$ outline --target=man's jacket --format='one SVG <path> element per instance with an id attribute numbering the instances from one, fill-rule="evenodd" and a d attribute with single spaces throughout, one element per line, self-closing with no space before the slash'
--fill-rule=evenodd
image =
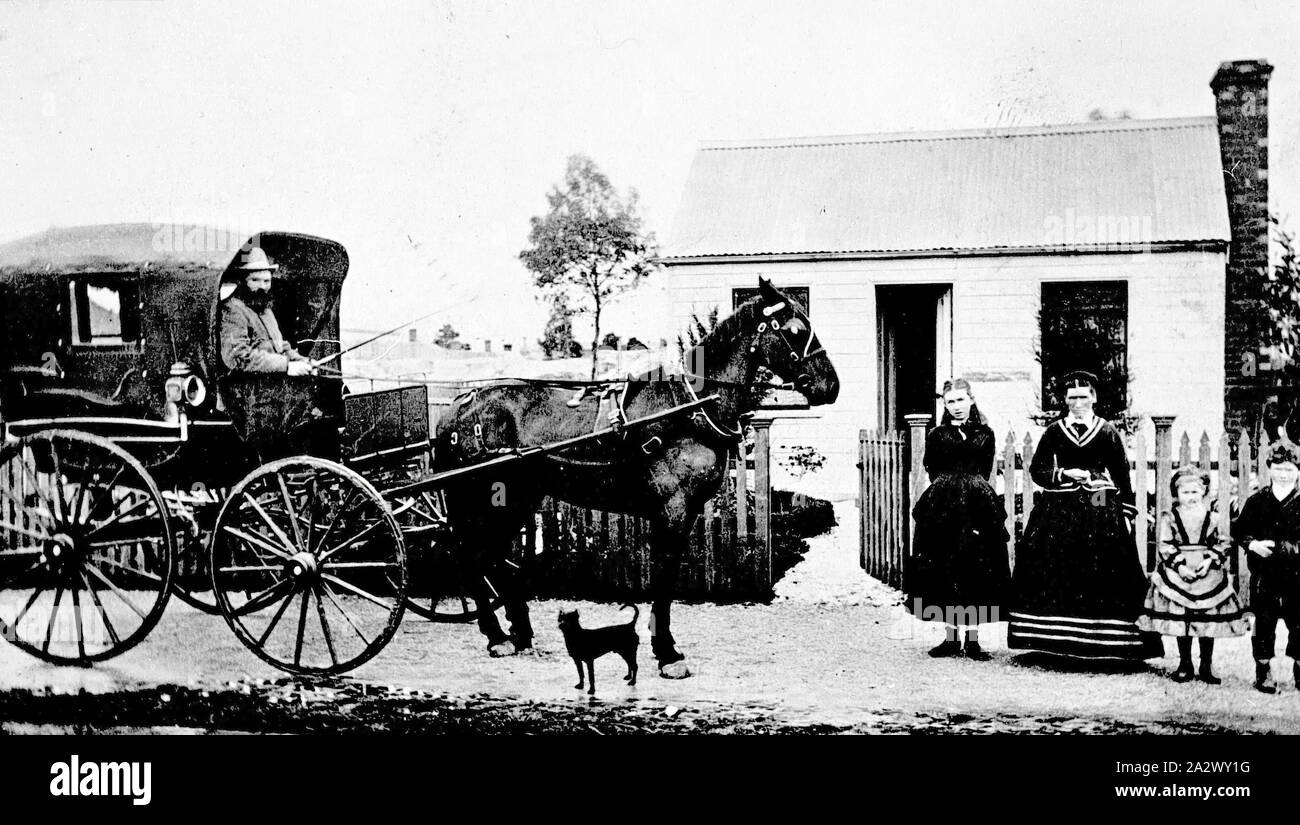
<path id="1" fill-rule="evenodd" d="M 284 340 L 270 306 L 259 314 L 237 297 L 231 296 L 221 303 L 221 357 L 223 365 L 230 371 L 265 373 L 287 373 L 289 361 L 307 360 Z"/>

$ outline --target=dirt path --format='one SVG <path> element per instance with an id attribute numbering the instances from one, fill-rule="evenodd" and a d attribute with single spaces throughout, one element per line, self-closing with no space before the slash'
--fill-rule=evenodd
<path id="1" fill-rule="evenodd" d="M 508 659 L 489 659 L 474 625 L 436 625 L 409 616 L 388 650 L 334 687 L 349 696 L 364 689 L 363 708 L 373 692 L 393 701 L 430 702 L 441 723 L 412 704 L 420 726 L 451 725 L 458 705 L 504 719 L 553 716 L 556 724 L 631 725 L 640 729 L 678 728 L 691 718 L 705 727 L 749 724 L 822 730 L 1003 729 L 1100 730 L 1122 728 L 1300 732 L 1300 696 L 1279 667 L 1284 692 L 1272 697 L 1254 693 L 1248 638 L 1221 642 L 1216 666 L 1224 685 L 1177 684 L 1166 678 L 1174 659 L 1155 660 L 1135 673 L 1074 671 L 1012 655 L 1005 649 L 1005 625 L 991 626 L 984 639 L 994 661 L 932 660 L 924 653 L 936 640 L 933 629 L 909 619 L 898 605 L 898 594 L 866 577 L 857 567 L 851 533 L 857 515 L 849 505 L 835 534 L 814 539 L 809 556 L 778 586 L 778 598 L 770 605 L 677 605 L 673 627 L 696 675 L 680 682 L 660 679 L 652 666 L 643 609 L 640 683 L 630 688 L 621 682 L 621 663 L 607 657 L 597 664 L 599 692 L 595 705 L 573 688 L 574 672 L 555 624 L 558 601 L 535 604 L 536 651 Z M 241 726 L 221 720 L 246 718 L 225 708 L 269 703 L 281 675 L 242 648 L 219 618 L 207 617 L 176 602 L 144 645 L 116 660 L 89 670 L 50 667 L 4 645 L 0 647 L 0 720 L 60 725 L 78 720 L 21 709 L 55 704 L 60 694 L 118 694 L 133 710 L 119 722 L 109 713 L 98 724 Z M 188 715 L 167 711 L 156 687 L 171 696 L 228 697 Z M 621 620 L 616 606 L 581 603 L 583 622 L 596 625 Z M 380 708 L 374 726 L 384 729 L 387 710 Z M 284 729 L 299 729 L 308 722 L 289 720 Z M 97 706 L 83 696 L 81 707 Z M 348 718 L 322 712 L 320 718 Z"/>

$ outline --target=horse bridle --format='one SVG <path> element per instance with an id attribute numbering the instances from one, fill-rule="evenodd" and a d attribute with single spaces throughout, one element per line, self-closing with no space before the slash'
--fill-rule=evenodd
<path id="1" fill-rule="evenodd" d="M 816 338 L 811 323 L 807 323 L 807 337 L 803 344 L 801 355 L 797 344 L 786 329 L 786 325 L 773 316 L 787 307 L 787 303 L 782 301 L 763 308 L 761 313 L 770 320 L 759 321 L 756 334 L 763 335 L 772 332 L 777 333 L 785 344 L 789 353 L 789 361 L 792 366 L 796 366 L 801 362 L 824 352 L 825 348 L 819 344 L 815 349 L 812 344 Z M 812 378 L 806 373 L 800 373 L 795 380 L 784 385 L 797 390 L 799 378 Z M 751 344 L 750 351 L 755 353 L 757 344 Z M 798 320 L 798 315 L 792 313 L 791 320 Z"/>

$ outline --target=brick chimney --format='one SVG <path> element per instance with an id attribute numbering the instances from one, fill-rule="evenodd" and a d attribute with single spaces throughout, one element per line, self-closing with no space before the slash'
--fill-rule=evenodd
<path id="1" fill-rule="evenodd" d="M 1268 83 L 1273 67 L 1265 60 L 1246 60 L 1222 63 L 1209 84 L 1215 95 L 1219 138 L 1231 233 L 1226 274 L 1225 339 L 1225 427 L 1232 431 L 1242 426 L 1251 426 L 1270 383 L 1266 360 L 1259 358 L 1263 315 L 1255 302 L 1256 288 L 1268 265 L 1269 226 L 1268 169 Z"/>

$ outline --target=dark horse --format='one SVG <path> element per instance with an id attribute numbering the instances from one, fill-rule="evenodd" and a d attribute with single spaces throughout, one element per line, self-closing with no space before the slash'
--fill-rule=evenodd
<path id="1" fill-rule="evenodd" d="M 649 375 L 629 381 L 622 406 L 629 421 L 713 394 L 718 398 L 695 414 L 677 414 L 545 456 L 513 463 L 445 491 L 455 551 L 475 565 L 473 598 L 478 606 L 479 626 L 493 655 L 505 655 L 531 646 L 533 634 L 524 589 L 517 576 L 505 583 L 500 594 L 511 629 L 507 636 L 489 607 L 492 595 L 484 573 L 506 558 L 511 544 L 546 495 L 581 506 L 641 516 L 651 523 L 652 648 L 663 676 L 689 676 L 670 630 L 670 609 L 680 556 L 694 522 L 725 479 L 727 451 L 736 448 L 742 417 L 753 411 L 753 388 L 760 366 L 801 392 L 814 405 L 833 403 L 840 389 L 835 369 L 814 333 L 803 308 L 760 277 L 760 294 L 742 305 L 702 340 L 690 358 L 696 365 L 688 375 Z M 445 470 L 478 462 L 520 446 L 539 446 L 590 433 L 611 406 L 601 405 L 595 392 L 574 406 L 574 388 L 518 381 L 478 389 L 458 398 L 437 427 L 434 469 Z"/>

